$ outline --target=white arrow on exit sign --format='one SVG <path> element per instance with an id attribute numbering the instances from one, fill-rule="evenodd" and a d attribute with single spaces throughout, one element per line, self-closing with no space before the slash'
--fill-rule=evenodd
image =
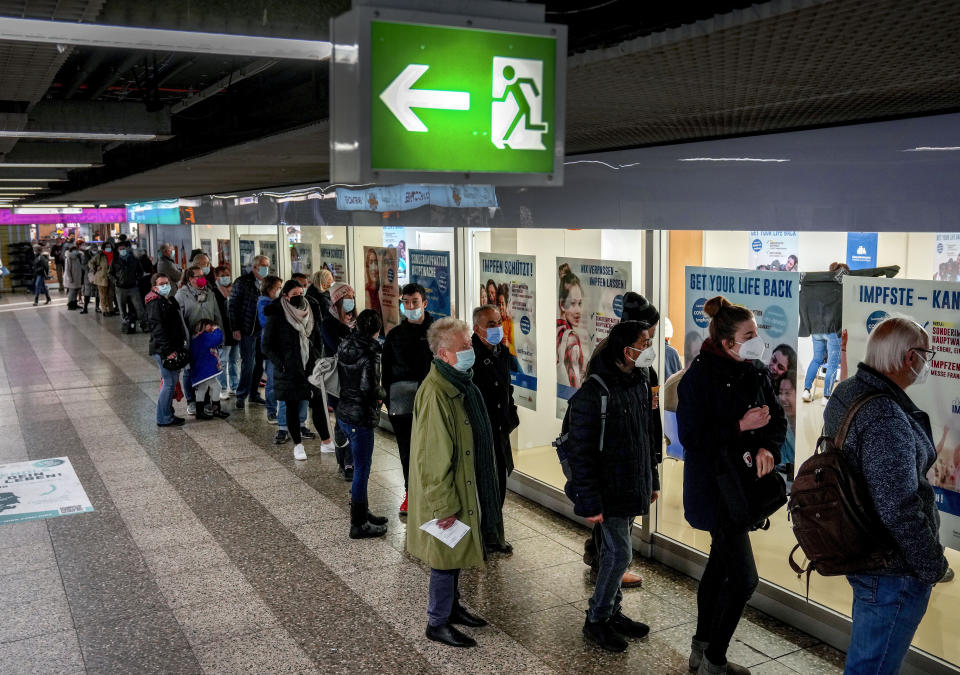
<path id="1" fill-rule="evenodd" d="M 409 64 L 380 95 L 380 98 L 407 131 L 418 132 L 427 132 L 428 128 L 414 112 L 412 108 L 421 108 L 464 111 L 470 109 L 470 93 L 466 92 L 419 89 L 412 89 L 413 85 L 428 71 L 429 65 Z"/>

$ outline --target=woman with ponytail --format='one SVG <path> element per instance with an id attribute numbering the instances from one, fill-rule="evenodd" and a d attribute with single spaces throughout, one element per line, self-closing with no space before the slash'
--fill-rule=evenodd
<path id="1" fill-rule="evenodd" d="M 679 384 L 678 426 L 680 440 L 685 449 L 684 478 L 684 506 L 686 519 L 691 526 L 711 533 L 711 550 L 698 590 L 698 618 L 689 667 L 701 675 L 728 673 L 750 674 L 746 668 L 726 661 L 726 652 L 743 611 L 759 580 L 747 527 L 733 523 L 718 481 L 718 468 L 724 462 L 741 462 L 755 470 L 758 478 L 770 473 L 779 462 L 787 424 L 763 359 L 765 347 L 752 312 L 719 296 L 707 301 L 703 311 L 710 317 L 709 336 Z"/>

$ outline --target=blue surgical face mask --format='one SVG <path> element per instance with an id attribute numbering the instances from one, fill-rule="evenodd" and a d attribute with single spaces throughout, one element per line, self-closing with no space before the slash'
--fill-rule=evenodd
<path id="1" fill-rule="evenodd" d="M 125 249 L 123 249 L 119 251 L 119 255 L 123 258 L 125 258 L 129 255 L 129 251 Z"/>
<path id="2" fill-rule="evenodd" d="M 209 274 L 211 269 L 210 266 L 205 266 L 201 268 L 202 274 L 205 276 Z"/>
<path id="3" fill-rule="evenodd" d="M 493 345 L 497 345 L 503 340 L 504 334 L 502 326 L 496 326 L 486 329 L 486 341 Z"/>
<path id="4" fill-rule="evenodd" d="M 231 278 L 228 276 L 223 276 L 219 277 L 218 282 L 221 286 L 229 286 L 231 283 Z"/>
<path id="5" fill-rule="evenodd" d="M 104 252 L 109 253 L 113 250 L 112 249 L 111 247 L 105 247 L 104 250 Z"/>
<path id="6" fill-rule="evenodd" d="M 258 273 L 260 277 L 266 277 L 269 273 L 269 266 L 259 266 L 258 269 Z"/>
<path id="7" fill-rule="evenodd" d="M 355 308 L 355 300 L 350 298 L 345 298 L 342 302 L 342 306 L 345 313 L 351 313 Z"/>
<path id="8" fill-rule="evenodd" d="M 163 284 L 157 287 L 157 290 L 160 295 L 165 297 L 168 296 L 171 291 L 171 286 L 168 282 L 167 284 Z"/>
<path id="9" fill-rule="evenodd" d="M 473 366 L 475 362 L 475 353 L 472 347 L 466 350 L 457 352 L 457 362 L 454 367 L 461 372 L 469 371 Z"/>
<path id="10" fill-rule="evenodd" d="M 404 308 L 404 314 L 408 320 L 412 321 L 416 321 L 420 320 L 423 315 L 424 310 L 421 306 L 420 308 L 414 308 L 410 309 Z"/>

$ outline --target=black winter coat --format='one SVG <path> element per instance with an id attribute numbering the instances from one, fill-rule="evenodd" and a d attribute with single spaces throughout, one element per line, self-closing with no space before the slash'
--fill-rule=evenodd
<path id="1" fill-rule="evenodd" d="M 187 333 L 179 305 L 173 297 L 165 298 L 152 291 L 145 298 L 145 308 L 150 334 L 149 349 L 151 354 L 156 354 L 165 358 L 174 352 L 185 348 L 187 344 Z"/>
<path id="2" fill-rule="evenodd" d="M 568 494 L 573 498 L 575 514 L 589 518 L 600 513 L 608 517 L 635 517 L 649 512 L 652 492 L 660 489 L 652 436 L 653 424 L 648 379 L 637 369 L 628 374 L 607 364 L 600 358 L 594 361 L 592 373 L 598 374 L 609 390 L 609 395 L 594 378 L 588 378 L 569 401 L 567 453 L 573 476 Z M 601 396 L 608 395 L 606 424 L 602 452 L 599 447 L 601 428 Z"/>
<path id="3" fill-rule="evenodd" d="M 228 298 L 223 295 L 218 285 L 214 285 L 210 290 L 216 299 L 221 319 L 222 324 L 221 328 L 224 335 L 224 347 L 235 346 L 238 342 L 233 337 L 233 330 L 230 318 Z"/>
<path id="4" fill-rule="evenodd" d="M 482 394 L 493 432 L 495 449 L 497 453 L 497 463 L 507 466 L 507 474 L 511 473 L 514 467 L 509 437 L 510 433 L 519 426 L 517 407 L 514 402 L 511 376 L 514 360 L 507 349 L 500 345 L 491 350 L 475 333 L 472 338 L 476 359 L 473 369 L 473 382 Z"/>
<path id="5" fill-rule="evenodd" d="M 353 329 L 341 322 L 331 314 L 327 313 L 324 317 L 322 327 L 322 337 L 324 349 L 324 356 L 331 357 L 337 355 L 342 340 L 348 337 L 353 333 Z"/>
<path id="6" fill-rule="evenodd" d="M 692 527 L 713 532 L 721 522 L 719 515 L 724 508 L 716 479 L 718 453 L 726 452 L 733 461 L 743 461 L 743 454 L 749 451 L 754 467 L 757 452 L 763 447 L 773 455 L 775 465 L 781 463 L 780 450 L 786 434 L 787 420 L 775 393 L 766 366 L 760 361 L 738 361 L 717 351 L 709 338 L 704 342 L 700 353 L 683 376 L 678 387 L 679 402 L 677 412 L 679 438 L 685 449 L 683 495 L 685 518 Z M 765 427 L 740 433 L 739 422 L 749 408 L 768 405 L 771 419 Z"/>
<path id="7" fill-rule="evenodd" d="M 113 261 L 109 269 L 108 275 L 118 289 L 130 289 L 139 288 L 139 281 L 142 275 L 141 265 L 137 257 L 129 253 L 124 257 L 118 254 L 114 256 Z"/>
<path id="8" fill-rule="evenodd" d="M 274 365 L 273 383 L 275 396 L 278 401 L 293 401 L 310 400 L 315 388 L 308 382 L 307 377 L 312 373 L 316 360 L 320 356 L 321 335 L 315 323 L 310 337 L 311 353 L 305 368 L 303 364 L 298 331 L 288 322 L 279 297 L 264 308 L 266 320 L 261 339 L 261 348 L 264 354 Z"/>
<path id="9" fill-rule="evenodd" d="M 378 342 L 374 339 L 354 333 L 341 342 L 338 353 L 338 369 L 340 389 L 337 418 L 349 424 L 370 428 L 378 426 L 380 415 L 380 403 L 384 397 L 383 389 L 380 385 L 381 365 L 381 348 Z"/>
<path id="10" fill-rule="evenodd" d="M 312 282 L 307 288 L 305 294 L 311 304 L 311 308 L 314 313 L 315 322 L 322 327 L 324 321 L 329 314 L 330 304 L 330 296 L 329 291 L 325 292 L 321 292 Z"/>
<path id="11" fill-rule="evenodd" d="M 383 348 L 383 386 L 389 399 L 390 386 L 395 382 L 410 381 L 422 382 L 429 373 L 434 358 L 427 340 L 427 332 L 434 320 L 432 315 L 425 311 L 423 323 L 415 324 L 405 319 L 387 335 Z"/>
<path id="12" fill-rule="evenodd" d="M 256 336 L 260 331 L 257 309 L 260 283 L 251 271 L 242 275 L 236 279 L 232 288 L 229 301 L 230 319 L 231 325 L 234 331 L 239 331 L 244 336 Z"/>

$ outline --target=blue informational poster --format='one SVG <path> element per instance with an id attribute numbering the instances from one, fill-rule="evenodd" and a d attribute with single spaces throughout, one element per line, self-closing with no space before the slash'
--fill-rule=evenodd
<path id="1" fill-rule="evenodd" d="M 410 249 L 408 271 L 410 283 L 417 283 L 423 286 L 426 291 L 427 309 L 433 316 L 438 318 L 451 315 L 451 289 L 450 256 L 449 251 L 424 250 Z"/>
<path id="2" fill-rule="evenodd" d="M 797 272 L 799 271 L 798 261 L 799 239 L 797 231 L 751 231 L 749 235 L 750 245 L 750 261 L 749 268 L 754 270 Z"/>
<path id="3" fill-rule="evenodd" d="M 848 232 L 847 237 L 847 247 L 846 264 L 853 270 L 873 268 L 877 267 L 878 233 L 874 232 Z"/>

